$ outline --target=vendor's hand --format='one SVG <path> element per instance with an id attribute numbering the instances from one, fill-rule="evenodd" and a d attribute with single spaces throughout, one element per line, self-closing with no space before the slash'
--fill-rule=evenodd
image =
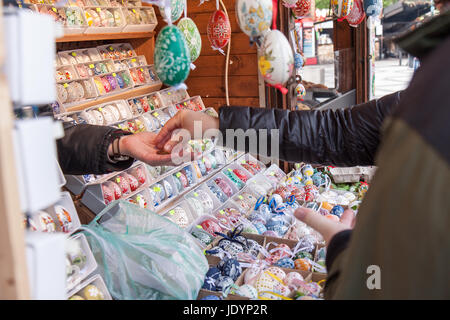
<path id="1" fill-rule="evenodd" d="M 172 159 L 170 153 L 166 153 L 156 147 L 155 142 L 156 134 L 151 132 L 142 132 L 134 134 L 122 136 L 119 143 L 120 150 L 121 154 L 129 156 L 153 166 L 168 165 L 172 165 Z"/>
<path id="2" fill-rule="evenodd" d="M 294 216 L 298 219 L 311 227 L 320 233 L 324 239 L 327 245 L 334 235 L 340 232 L 345 230 L 352 229 L 356 221 L 354 211 L 350 209 L 346 209 L 342 215 L 339 222 L 331 220 L 320 214 L 316 212 L 311 209 L 305 208 L 300 208 L 295 211 Z"/>
<path id="3" fill-rule="evenodd" d="M 154 141 L 158 149 L 162 149 L 169 154 L 175 146 L 180 142 L 180 139 L 172 139 L 172 134 L 178 129 L 184 129 L 188 131 L 193 140 L 194 138 L 194 127 L 196 123 L 201 122 L 201 131 L 198 131 L 203 134 L 206 130 L 213 129 L 219 129 L 219 119 L 208 115 L 202 112 L 197 112 L 189 110 L 181 110 L 176 113 L 176 115 L 169 120 L 160 131 Z"/>

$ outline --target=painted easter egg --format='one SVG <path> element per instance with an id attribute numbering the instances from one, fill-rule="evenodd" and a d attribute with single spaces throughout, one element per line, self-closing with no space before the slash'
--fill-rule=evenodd
<path id="1" fill-rule="evenodd" d="M 294 68 L 294 63 L 293 52 L 288 40 L 283 33 L 278 30 L 271 30 L 266 34 L 262 43 L 258 51 L 258 64 L 259 70 L 264 79 L 268 84 L 280 89 L 283 93 L 287 93 L 287 89 L 282 87 L 291 76 Z"/>
<path id="2" fill-rule="evenodd" d="M 252 299 L 256 299 L 258 297 L 258 293 L 256 289 L 252 286 L 248 284 L 244 284 L 238 288 L 235 293 L 238 295 Z"/>
<path id="3" fill-rule="evenodd" d="M 171 0 L 171 6 L 170 4 L 171 14 L 171 21 L 172 23 L 176 21 L 180 18 L 184 11 L 185 1 L 183 0 Z M 161 16 L 166 20 L 167 20 L 166 15 L 165 8 L 164 6 L 160 6 L 159 8 Z"/>
<path id="4" fill-rule="evenodd" d="M 169 86 L 175 86 L 185 81 L 189 74 L 191 61 L 189 49 L 184 36 L 178 27 L 172 25 L 166 26 L 160 31 L 155 44 L 154 59 L 155 70 L 160 80 L 165 84 Z"/>
<path id="5" fill-rule="evenodd" d="M 295 5 L 294 8 L 292 8 L 294 14 L 297 18 L 305 16 L 310 12 L 311 8 L 311 0 L 298 0 Z"/>
<path id="6" fill-rule="evenodd" d="M 365 13 L 363 5 L 362 0 L 354 0 L 354 4 L 349 14 L 345 19 L 348 21 L 349 25 L 353 27 L 357 27 L 364 19 L 365 17 Z"/>
<path id="7" fill-rule="evenodd" d="M 186 228 L 187 227 L 189 223 L 189 219 L 186 212 L 182 207 L 178 206 L 168 211 L 170 212 L 165 216 L 182 228 Z"/>
<path id="8" fill-rule="evenodd" d="M 273 10 L 272 12 L 273 5 L 271 0 L 237 0 L 236 3 L 236 18 L 239 26 L 241 30 L 253 40 L 254 39 L 260 36 L 263 36 L 264 33 L 269 30 L 272 22 Z"/>
<path id="9" fill-rule="evenodd" d="M 335 16 L 339 18 L 343 18 L 347 16 L 351 11 L 354 4 L 354 0 L 331 0 L 332 9 Z"/>
<path id="10" fill-rule="evenodd" d="M 211 44 L 214 49 L 219 49 L 225 47 L 228 43 L 231 36 L 231 27 L 230 22 L 226 14 L 221 10 L 216 10 L 210 18 L 207 28 L 207 35 L 209 40 Z"/>
<path id="11" fill-rule="evenodd" d="M 200 33 L 196 25 L 192 19 L 185 17 L 180 20 L 177 25 L 183 34 L 186 40 L 186 42 L 190 51 L 191 62 L 194 62 L 200 55 L 202 44 Z"/>

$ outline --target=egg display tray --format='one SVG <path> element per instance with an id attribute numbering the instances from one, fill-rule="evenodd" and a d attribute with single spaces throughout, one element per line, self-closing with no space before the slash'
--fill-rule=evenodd
<path id="1" fill-rule="evenodd" d="M 101 275 L 97 274 L 95 274 L 78 285 L 70 291 L 67 295 L 67 299 L 68 299 L 74 295 L 78 294 L 82 296 L 81 293 L 83 289 L 87 286 L 91 284 L 95 285 L 103 294 L 104 296 L 104 300 L 112 300 L 112 298 Z"/>
<path id="2" fill-rule="evenodd" d="M 127 50 L 131 52 L 131 56 L 127 54 L 127 57 L 123 58 L 114 57 L 114 58 L 110 56 L 109 57 L 114 60 L 118 60 L 128 58 L 138 57 L 133 47 L 128 43 L 109 43 L 111 44 L 101 45 L 96 47 L 101 57 L 102 57 L 102 51 L 104 51 L 109 52 L 118 50 L 118 48 L 123 47 Z"/>
<path id="3" fill-rule="evenodd" d="M 81 63 L 85 63 L 102 60 L 101 56 L 96 48 L 89 48 L 85 49 L 67 50 L 57 52 L 57 56 L 60 62 L 60 65 L 75 65 Z M 85 57 L 81 60 L 80 57 Z"/>
<path id="4" fill-rule="evenodd" d="M 333 181 L 336 183 L 342 183 L 359 182 L 362 174 L 360 167 L 346 167 L 348 168 L 340 167 L 330 167 L 329 170 L 332 176 Z"/>
<path id="5" fill-rule="evenodd" d="M 188 108 L 188 103 L 192 102 L 191 101 L 195 100 L 198 105 L 200 105 L 200 110 L 196 110 L 199 111 L 205 111 L 206 109 L 206 108 L 201 97 L 202 96 L 194 96 L 192 97 L 191 97 L 182 101 L 172 104 L 177 108 L 175 109 L 182 110 L 180 109 Z"/>
<path id="6" fill-rule="evenodd" d="M 118 7 L 104 6 L 85 6 L 83 11 L 89 10 L 93 10 L 97 12 L 106 10 L 115 11 L 120 15 L 120 18 L 122 23 L 120 25 L 116 26 L 89 26 L 85 29 L 84 34 L 88 34 L 111 33 L 118 33 L 122 32 L 126 24 L 125 19 L 124 15 L 123 17 L 123 12 Z"/>
<path id="7" fill-rule="evenodd" d="M 94 257 L 91 249 L 85 235 L 81 233 L 79 233 L 70 237 L 73 239 L 80 241 L 81 250 L 85 254 L 86 258 L 86 262 L 85 267 L 81 269 L 79 274 L 77 278 L 73 279 L 70 277 L 67 278 L 67 291 L 70 292 L 74 290 L 77 285 L 78 285 L 91 274 L 97 269 L 97 263 Z"/>
<path id="8" fill-rule="evenodd" d="M 83 34 L 88 27 L 84 12 L 81 8 L 77 7 L 70 6 L 70 10 L 74 10 L 78 12 L 82 20 L 80 25 L 69 25 L 67 24 L 67 20 L 63 22 L 64 34 Z M 47 8 L 47 10 L 57 12 L 59 9 L 64 11 L 65 18 L 67 19 L 66 11 L 64 10 L 68 7 L 60 8 L 62 7 L 56 7 L 52 4 L 48 4 L 38 3 L 39 4 L 34 4 L 30 6 L 30 9 L 41 14 L 47 14 L 45 13 L 40 12 L 40 8 L 44 8 L 43 7 Z"/>
<path id="9" fill-rule="evenodd" d="M 122 7 L 122 15 L 125 17 L 128 13 L 126 12 L 130 9 L 133 10 L 144 10 L 148 12 L 147 14 L 151 15 L 153 20 L 148 23 L 142 24 L 133 24 L 127 23 L 124 27 L 122 31 L 123 32 L 153 32 L 156 27 L 158 23 L 156 17 L 155 12 L 153 7 L 142 7 L 132 6 L 128 6 L 126 7 Z"/>
<path id="10" fill-rule="evenodd" d="M 160 98 L 162 101 L 164 106 L 169 106 L 178 103 L 187 99 L 191 97 L 189 96 L 188 92 L 184 89 L 175 89 L 172 87 L 170 87 L 159 91 Z"/>

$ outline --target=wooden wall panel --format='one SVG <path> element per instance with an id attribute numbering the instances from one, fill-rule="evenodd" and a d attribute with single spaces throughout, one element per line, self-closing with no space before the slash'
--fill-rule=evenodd
<path id="1" fill-rule="evenodd" d="M 188 87 L 188 91 L 191 96 L 200 95 L 207 107 L 212 107 L 216 109 L 226 104 L 225 74 L 226 56 L 212 49 L 207 36 L 207 25 L 212 14 L 216 9 L 216 1 L 211 0 L 199 6 L 199 1 L 188 1 L 188 17 L 194 20 L 201 34 L 202 42 L 202 49 L 200 57 L 194 62 L 196 69 L 191 71 L 186 83 Z M 226 7 L 232 28 L 231 43 L 228 71 L 228 79 L 229 99 L 230 105 L 249 106 L 259 107 L 259 92 L 257 58 L 256 45 L 250 45 L 249 37 L 240 31 L 235 14 L 235 0 L 223 0 Z M 156 32 L 158 32 L 166 24 L 161 17 L 157 8 L 156 11 L 159 23 Z M 225 54 L 227 51 L 227 47 L 223 48 Z"/>

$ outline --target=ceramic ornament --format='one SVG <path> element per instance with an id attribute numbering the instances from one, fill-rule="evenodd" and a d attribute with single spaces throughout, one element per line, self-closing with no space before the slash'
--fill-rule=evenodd
<path id="1" fill-rule="evenodd" d="M 348 16 L 345 17 L 350 26 L 355 27 L 357 27 L 364 19 L 366 15 L 364 9 L 362 0 L 354 0 L 354 4 Z"/>
<path id="2" fill-rule="evenodd" d="M 296 18 L 307 16 L 311 9 L 311 0 L 298 0 L 292 10 Z"/>
<path id="3" fill-rule="evenodd" d="M 165 84 L 169 86 L 177 86 L 183 83 L 189 75 L 191 62 L 190 52 L 184 36 L 180 29 L 173 25 L 165 26 L 160 32 L 155 43 L 154 60 L 155 70 L 160 80 Z"/>
<path id="4" fill-rule="evenodd" d="M 236 3 L 236 19 L 240 28 L 245 34 L 249 36 L 251 41 L 253 41 L 257 38 L 264 35 L 264 33 L 270 30 L 270 26 L 272 22 L 273 12 L 273 4 L 272 0 L 238 0 Z"/>
<path id="5" fill-rule="evenodd" d="M 224 54 L 222 48 L 226 46 L 230 40 L 231 34 L 231 27 L 230 22 L 226 14 L 221 10 L 216 10 L 210 18 L 207 28 L 207 35 L 213 49 L 213 50 L 217 50 L 223 54 Z"/>
<path id="6" fill-rule="evenodd" d="M 184 17 L 179 21 L 177 25 L 180 30 L 184 36 L 189 49 L 190 53 L 191 62 L 194 62 L 200 55 L 202 44 L 200 33 L 196 25 L 193 20 L 187 17 Z"/>
<path id="7" fill-rule="evenodd" d="M 351 11 L 354 4 L 354 0 L 331 0 L 332 9 L 335 16 L 342 19 L 349 15 Z"/>
<path id="8" fill-rule="evenodd" d="M 268 85 L 276 88 L 285 94 L 289 91 L 283 85 L 288 81 L 292 74 L 294 67 L 293 51 L 288 41 L 283 33 L 277 30 L 270 30 L 265 36 L 263 41 L 258 51 L 258 64 L 259 70 L 265 81 Z"/>

